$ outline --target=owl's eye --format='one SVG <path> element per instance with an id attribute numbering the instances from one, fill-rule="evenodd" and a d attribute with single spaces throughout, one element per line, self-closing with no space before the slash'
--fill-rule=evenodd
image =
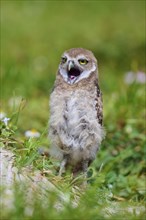
<path id="1" fill-rule="evenodd" d="M 66 57 L 62 57 L 61 60 L 62 63 L 66 63 L 67 59 Z"/>
<path id="2" fill-rule="evenodd" d="M 84 65 L 86 65 L 88 62 L 88 60 L 84 59 L 80 59 L 78 60 L 79 64 Z"/>

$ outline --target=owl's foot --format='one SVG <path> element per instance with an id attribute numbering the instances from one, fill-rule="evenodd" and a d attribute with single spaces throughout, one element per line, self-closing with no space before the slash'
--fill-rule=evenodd
<path id="1" fill-rule="evenodd" d="M 89 164 L 89 160 L 83 160 L 82 165 L 82 167 L 83 173 L 87 173 L 88 166 Z"/>
<path id="2" fill-rule="evenodd" d="M 85 188 L 87 187 L 87 174 L 88 168 L 90 161 L 88 160 L 84 160 L 82 163 L 83 179 L 82 187 Z"/>
<path id="3" fill-rule="evenodd" d="M 60 166 L 59 174 L 58 174 L 60 177 L 65 169 L 65 167 L 67 163 L 68 159 L 68 155 L 65 155 L 64 158 L 61 163 Z"/>

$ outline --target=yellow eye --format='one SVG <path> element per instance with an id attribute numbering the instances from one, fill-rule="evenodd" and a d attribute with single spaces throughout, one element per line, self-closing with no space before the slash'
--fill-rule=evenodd
<path id="1" fill-rule="evenodd" d="M 66 57 L 62 57 L 61 60 L 62 63 L 66 63 L 67 59 Z"/>
<path id="2" fill-rule="evenodd" d="M 80 59 L 78 60 L 79 64 L 84 65 L 86 65 L 88 62 L 88 60 L 84 59 Z"/>

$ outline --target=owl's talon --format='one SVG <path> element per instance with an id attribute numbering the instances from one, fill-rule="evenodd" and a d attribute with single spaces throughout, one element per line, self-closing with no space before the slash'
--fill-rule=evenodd
<path id="1" fill-rule="evenodd" d="M 66 164 L 67 164 L 68 157 L 69 156 L 65 155 L 63 160 L 62 161 L 60 165 L 60 168 L 58 176 L 61 176 L 63 172 L 65 169 Z"/>
<path id="2" fill-rule="evenodd" d="M 82 167 L 84 175 L 86 173 L 87 173 L 88 166 L 89 162 L 89 160 L 84 160 L 82 163 Z"/>

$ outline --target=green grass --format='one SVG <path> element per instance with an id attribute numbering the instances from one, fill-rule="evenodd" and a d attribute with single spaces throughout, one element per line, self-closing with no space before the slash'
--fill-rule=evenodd
<path id="1" fill-rule="evenodd" d="M 0 105 L 1 111 L 5 112 L 10 120 L 7 128 L 1 121 L 1 147 L 12 151 L 16 154 L 15 165 L 20 171 L 27 166 L 31 166 L 32 170 L 51 171 L 44 175 L 68 198 L 66 202 L 62 202 L 63 207 L 60 211 L 56 211 L 55 205 L 58 200 L 58 193 L 46 191 L 46 200 L 35 194 L 34 199 L 34 212 L 30 217 L 25 213 L 26 202 L 25 198 L 26 186 L 16 185 L 14 203 L 14 210 L 8 210 L 5 206 L 1 215 L 1 219 L 21 220 L 26 219 L 87 219 L 116 219 L 139 220 L 145 218 L 144 210 L 145 194 L 145 141 L 145 85 L 136 83 L 128 85 L 124 81 L 124 75 L 128 71 L 145 71 L 144 49 L 145 43 L 145 18 L 144 1 L 74 1 L 7 1 L 1 0 L 1 100 Z M 55 75 L 62 51 L 74 47 L 84 47 L 92 50 L 98 59 L 100 84 L 103 93 L 104 109 L 104 125 L 107 133 L 96 159 L 89 168 L 88 188 L 82 193 L 81 188 L 81 177 L 73 180 L 70 174 L 66 174 L 63 178 L 58 179 L 57 174 L 59 163 L 52 159 L 38 154 L 38 148 L 43 147 L 49 148 L 48 132 L 49 108 L 49 96 L 55 79 Z M 42 135 L 36 139 L 26 139 L 24 132 L 31 129 L 36 129 Z M 73 207 L 71 203 L 80 197 L 78 207 Z M 138 215 L 136 209 L 140 210 Z M 132 212 L 128 211 L 132 207 Z M 16 103 L 19 98 L 19 104 Z"/>

